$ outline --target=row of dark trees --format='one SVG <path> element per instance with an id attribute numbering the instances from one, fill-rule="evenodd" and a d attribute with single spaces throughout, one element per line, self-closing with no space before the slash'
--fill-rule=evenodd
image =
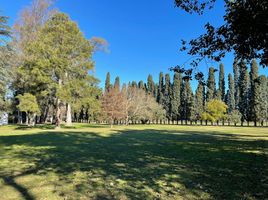
<path id="1" fill-rule="evenodd" d="M 162 105 L 166 112 L 166 117 L 168 121 L 180 120 L 193 122 L 199 120 L 208 120 L 204 116 L 207 103 L 213 100 L 219 100 L 223 102 L 228 106 L 226 115 L 221 121 L 227 121 L 235 124 L 241 122 L 242 127 L 246 121 L 248 123 L 253 122 L 256 127 L 258 123 L 264 125 L 268 118 L 268 81 L 267 77 L 263 75 L 259 75 L 257 62 L 253 59 L 250 65 L 250 70 L 245 62 L 236 60 L 233 65 L 233 74 L 228 74 L 228 80 L 225 80 L 226 78 L 224 70 L 224 65 L 221 63 L 218 70 L 210 66 L 206 82 L 199 80 L 195 93 L 193 91 L 190 78 L 178 72 L 174 72 L 173 81 L 171 81 L 170 74 L 168 73 L 164 75 L 161 71 L 159 75 L 159 79 L 158 83 L 154 82 L 152 75 L 149 75 L 145 84 L 143 81 L 128 83 L 134 87 L 142 89 L 155 98 L 158 103 Z M 106 79 L 106 83 L 105 85 L 106 91 L 109 86 L 110 78 L 110 74 L 108 73 Z M 215 74 L 219 71 L 218 81 L 216 81 Z M 119 81 L 119 77 L 117 77 L 116 83 Z"/>

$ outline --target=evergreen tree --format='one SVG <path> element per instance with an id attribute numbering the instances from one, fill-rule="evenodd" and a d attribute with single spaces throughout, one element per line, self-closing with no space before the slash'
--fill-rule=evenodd
<path id="1" fill-rule="evenodd" d="M 147 94 L 148 91 L 146 90 L 148 90 L 146 82 L 145 84 L 144 82 L 143 89 Z"/>
<path id="2" fill-rule="evenodd" d="M 144 90 L 144 84 L 142 80 L 138 82 L 138 88 Z"/>
<path id="3" fill-rule="evenodd" d="M 170 75 L 168 74 L 166 74 L 165 77 L 164 93 L 164 100 L 163 104 L 165 111 L 166 109 L 167 118 L 170 119 L 171 119 L 171 86 Z"/>
<path id="4" fill-rule="evenodd" d="M 154 85 L 153 78 L 151 74 L 149 74 L 147 80 L 147 92 L 149 95 L 153 95 L 154 93 Z"/>
<path id="5" fill-rule="evenodd" d="M 239 84 L 239 73 L 238 60 L 236 59 L 233 64 L 234 81 L 235 93 L 234 91 L 235 101 L 235 109 L 238 109 L 239 107 L 239 103 L 240 99 L 239 96 L 240 94 L 239 90 L 240 92 L 239 87 L 240 89 Z"/>
<path id="6" fill-rule="evenodd" d="M 205 88 L 203 83 L 201 82 L 199 82 L 196 90 L 195 100 L 196 110 L 196 117 L 199 121 L 200 120 L 203 112 L 204 112 L 205 100 Z"/>
<path id="7" fill-rule="evenodd" d="M 120 79 L 118 75 L 115 79 L 114 86 L 115 89 L 120 90 Z"/>
<path id="8" fill-rule="evenodd" d="M 181 119 L 182 119 L 186 120 L 186 124 L 187 124 L 187 120 L 191 120 L 195 118 L 194 115 L 194 98 L 189 79 L 185 79 L 183 82 L 182 87 L 181 106 Z"/>
<path id="9" fill-rule="evenodd" d="M 96 78 L 88 73 L 89 70 L 93 70 L 94 66 L 92 60 L 93 49 L 91 45 L 79 29 L 76 23 L 70 20 L 69 16 L 63 13 L 57 13 L 48 20 L 40 30 L 38 37 L 34 42 L 29 42 L 26 50 L 31 56 L 27 59 L 24 62 L 19 69 L 19 76 L 24 77 L 27 81 L 28 86 L 23 88 L 36 92 L 34 94 L 37 98 L 43 97 L 42 100 L 52 95 L 54 102 L 56 98 L 56 125 L 59 126 L 61 122 L 62 114 L 62 104 L 66 104 L 66 120 L 67 124 L 71 124 L 71 105 L 76 104 L 86 92 L 79 89 L 81 85 L 90 87 L 97 82 Z"/>
<path id="10" fill-rule="evenodd" d="M 231 74 L 229 74 L 228 77 L 228 89 L 229 87 L 228 94 L 227 102 L 228 108 L 228 113 L 231 113 L 235 108 L 235 98 L 234 93 L 235 95 L 234 81 Z"/>
<path id="11" fill-rule="evenodd" d="M 158 83 L 155 83 L 154 86 L 154 96 L 157 101 L 158 95 L 158 89 L 159 91 Z"/>
<path id="12" fill-rule="evenodd" d="M 242 116 L 241 117 L 241 125 L 243 125 L 243 123 L 245 120 L 249 121 L 249 101 L 248 97 L 249 87 L 249 74 L 247 68 L 247 67 L 244 61 L 241 61 L 239 64 L 239 69 L 240 73 L 239 78 L 239 89 L 240 93 L 239 110 Z"/>
<path id="13" fill-rule="evenodd" d="M 182 75 L 177 72 L 174 73 L 172 88 L 171 105 L 171 109 L 172 117 L 174 120 L 178 120 L 179 118 L 180 113 L 180 109 L 181 99 L 180 100 L 181 94 L 181 89 Z"/>
<path id="14" fill-rule="evenodd" d="M 259 86 L 258 79 L 258 65 L 256 61 L 257 60 L 253 60 L 251 64 L 250 78 L 250 82 L 249 99 L 249 114 L 250 120 L 252 120 L 254 121 L 254 125 L 256 126 L 258 115 L 260 111 L 259 109 L 258 111 L 260 100 L 261 91 L 258 90 Z"/>
<path id="15" fill-rule="evenodd" d="M 225 100 L 225 79 L 224 70 L 224 66 L 221 62 L 220 66 L 219 75 L 219 96 L 220 100 L 224 102 Z"/>
<path id="16" fill-rule="evenodd" d="M 137 88 L 138 86 L 136 82 L 137 81 L 132 81 L 131 85 L 133 88 Z"/>
<path id="17" fill-rule="evenodd" d="M 255 83 L 254 91 L 256 95 L 254 98 L 254 120 L 260 122 L 263 127 L 264 120 L 265 122 L 267 119 L 267 111 L 268 107 L 267 102 L 268 94 L 267 89 L 267 78 L 263 75 L 262 75 L 256 79 L 254 85 Z M 257 125 L 255 121 L 255 127 Z"/>
<path id="18" fill-rule="evenodd" d="M 207 102 L 215 98 L 216 96 L 216 87 L 215 76 L 214 72 L 215 74 L 215 69 L 212 67 L 209 68 L 209 73 L 207 83 L 207 94 L 206 98 Z"/>
<path id="19" fill-rule="evenodd" d="M 106 76 L 105 85 L 105 92 L 109 92 L 110 88 L 111 88 L 110 77 L 110 72 L 108 72 Z"/>
<path id="20" fill-rule="evenodd" d="M 160 71 L 159 78 L 158 93 L 157 98 L 157 102 L 162 105 L 163 105 L 164 97 L 163 92 L 164 86 L 164 82 L 163 73 L 161 72 Z"/>

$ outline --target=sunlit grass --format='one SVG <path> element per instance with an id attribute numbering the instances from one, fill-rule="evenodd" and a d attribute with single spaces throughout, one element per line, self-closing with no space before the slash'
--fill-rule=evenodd
<path id="1" fill-rule="evenodd" d="M 12 126 L 0 127 L 0 200 L 16 199 L 265 199 L 268 195 L 268 128 L 222 127 L 211 126 L 207 127 L 196 126 L 156 125 L 117 126 L 112 129 L 104 125 L 76 124 L 72 127 L 64 127 L 55 131 L 52 126 L 42 126 L 35 128 Z"/>

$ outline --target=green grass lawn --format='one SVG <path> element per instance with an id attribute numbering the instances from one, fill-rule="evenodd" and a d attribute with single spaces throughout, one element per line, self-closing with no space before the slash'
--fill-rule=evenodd
<path id="1" fill-rule="evenodd" d="M 59 130 L 53 130 L 50 126 L 31 129 L 13 126 L 0 127 L 0 200 L 39 199 L 76 199 L 94 199 L 98 200 L 113 199 L 193 199 L 268 199 L 268 128 L 252 128 L 181 126 L 160 126 L 154 125 L 143 126 L 115 127 L 111 129 L 107 126 L 78 125 L 73 128 L 63 128 Z"/>

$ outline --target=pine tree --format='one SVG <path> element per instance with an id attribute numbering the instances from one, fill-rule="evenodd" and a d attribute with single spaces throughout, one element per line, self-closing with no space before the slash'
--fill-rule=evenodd
<path id="1" fill-rule="evenodd" d="M 228 89 L 229 87 L 227 101 L 228 109 L 228 113 L 231 113 L 234 109 L 235 111 L 235 98 L 234 93 L 235 95 L 234 81 L 231 74 L 229 74 L 228 77 Z"/>
<path id="2" fill-rule="evenodd" d="M 110 77 L 110 72 L 108 72 L 106 76 L 105 85 L 105 92 L 109 92 L 110 88 L 111 88 Z"/>
<path id="3" fill-rule="evenodd" d="M 221 62 L 220 66 L 219 75 L 219 93 L 220 97 L 219 95 L 220 100 L 224 102 L 225 100 L 225 79 L 224 70 L 224 66 Z"/>
<path id="4" fill-rule="evenodd" d="M 171 88 L 170 75 L 168 74 L 166 74 L 165 77 L 164 93 L 164 102 L 163 102 L 164 108 L 166 111 L 167 117 L 170 121 L 171 117 Z"/>
<path id="5" fill-rule="evenodd" d="M 164 97 L 163 93 L 164 85 L 164 81 L 163 74 L 164 73 L 160 72 L 159 77 L 158 92 L 157 98 L 157 102 L 162 105 L 163 105 Z"/>
<path id="6" fill-rule="evenodd" d="M 177 72 L 174 73 L 172 88 L 171 106 L 171 111 L 173 120 L 178 120 L 179 118 L 180 113 L 180 109 L 181 99 L 180 100 L 181 94 L 181 87 L 182 75 Z"/>
<path id="7" fill-rule="evenodd" d="M 207 94 L 206 98 L 207 102 L 215 98 L 216 96 L 216 87 L 215 76 L 214 72 L 215 74 L 215 69 L 212 67 L 209 68 L 209 73 L 207 83 Z"/>
<path id="8" fill-rule="evenodd" d="M 257 107 L 259 107 L 258 105 L 260 98 L 260 94 L 261 96 L 259 89 L 258 91 L 259 83 L 257 82 L 258 80 L 258 65 L 256 61 L 257 60 L 253 60 L 251 64 L 250 78 L 250 82 L 249 99 L 249 114 L 250 120 L 253 120 L 256 127 L 257 123 L 257 120 L 259 112 L 260 112 Z"/>
<path id="9" fill-rule="evenodd" d="M 154 93 L 154 83 L 153 78 L 151 74 L 149 74 L 147 80 L 147 92 L 149 95 L 153 95 Z"/>
<path id="10" fill-rule="evenodd" d="M 239 108 L 239 104 L 240 98 L 239 99 L 240 92 L 239 87 L 240 89 L 239 84 L 239 73 L 238 60 L 236 59 L 233 64 L 234 81 L 234 86 L 235 90 L 234 94 L 235 98 L 235 109 L 238 109 Z"/>
<path id="11" fill-rule="evenodd" d="M 245 120 L 249 121 L 249 101 L 248 97 L 249 87 L 249 74 L 247 68 L 247 67 L 244 61 L 241 61 L 239 64 L 239 69 L 240 73 L 239 80 L 239 89 L 240 93 L 239 110 L 242 116 L 241 119 L 241 124 L 243 127 L 243 123 Z"/>

